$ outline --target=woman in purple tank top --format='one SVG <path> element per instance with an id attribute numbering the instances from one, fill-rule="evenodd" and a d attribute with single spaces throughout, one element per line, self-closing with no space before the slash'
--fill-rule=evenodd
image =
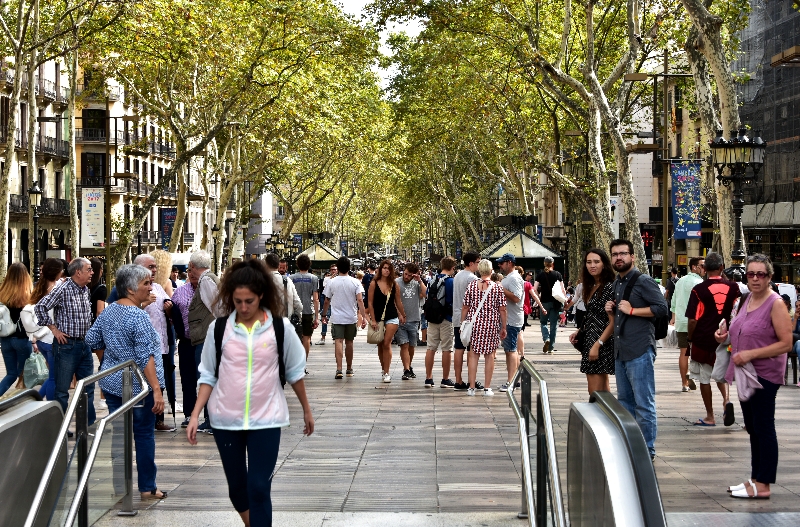
<path id="1" fill-rule="evenodd" d="M 751 477 L 747 482 L 727 488 L 733 498 L 770 498 L 770 484 L 775 482 L 778 462 L 778 444 L 774 422 L 776 393 L 784 378 L 787 354 L 792 344 L 791 323 L 781 297 L 771 290 L 770 283 L 773 273 L 773 267 L 769 258 L 761 253 L 748 257 L 746 273 L 750 293 L 740 306 L 737 314 L 730 325 L 731 359 L 726 377 L 729 383 L 733 380 L 735 366 L 743 367 L 748 363 L 752 364 L 762 388 L 756 389 L 748 401 L 740 401 L 745 426 L 749 435 L 751 450 Z M 720 329 L 716 334 L 718 342 L 724 342 L 729 333 Z"/>

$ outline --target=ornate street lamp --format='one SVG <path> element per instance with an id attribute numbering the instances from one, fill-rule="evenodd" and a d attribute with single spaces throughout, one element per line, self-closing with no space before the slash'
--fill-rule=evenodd
<path id="1" fill-rule="evenodd" d="M 710 143 L 712 155 L 712 163 L 717 171 L 717 178 L 721 184 L 727 187 L 733 186 L 732 208 L 735 219 L 735 229 L 734 248 L 731 256 L 733 265 L 724 271 L 737 280 L 742 281 L 745 271 L 743 263 L 746 256 L 743 249 L 741 220 L 744 204 L 742 184 L 754 184 L 763 166 L 766 144 L 760 136 L 760 131 L 755 131 L 753 138 L 748 137 L 746 128 L 742 127 L 737 131 L 731 132 L 731 138 L 727 141 L 723 138 L 723 130 L 718 130 L 716 136 Z"/>
<path id="2" fill-rule="evenodd" d="M 38 184 L 38 182 L 34 181 L 32 187 L 28 189 L 29 198 L 29 202 L 33 209 L 33 226 L 34 248 L 33 274 L 34 282 L 38 281 L 40 277 L 39 264 L 39 252 L 38 221 L 39 217 L 38 212 L 38 208 L 41 202 L 42 192 Z"/>

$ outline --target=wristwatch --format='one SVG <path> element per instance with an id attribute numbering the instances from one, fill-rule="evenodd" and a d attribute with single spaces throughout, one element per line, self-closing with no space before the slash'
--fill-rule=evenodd
<path id="1" fill-rule="evenodd" d="M 602 340 L 598 339 L 597 342 L 599 343 L 601 347 L 605 344 Z"/>

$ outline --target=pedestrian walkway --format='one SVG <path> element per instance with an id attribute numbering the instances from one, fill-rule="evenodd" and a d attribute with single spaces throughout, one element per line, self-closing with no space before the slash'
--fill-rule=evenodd
<path id="1" fill-rule="evenodd" d="M 336 381 L 332 343 L 312 347 L 306 386 L 316 419 L 316 432 L 304 438 L 296 397 L 288 397 L 293 425 L 282 433 L 280 455 L 273 483 L 274 525 L 391 525 L 408 526 L 469 525 L 522 525 L 516 517 L 520 504 L 519 447 L 517 429 L 505 395 L 495 389 L 506 379 L 504 361 L 498 361 L 493 380 L 495 397 L 467 397 L 465 393 L 437 387 L 442 373 L 438 359 L 434 370 L 435 388 L 424 389 L 424 352 L 418 349 L 414 364 L 417 380 L 400 381 L 401 365 L 396 347 L 390 385 L 382 382 L 375 346 L 366 344 L 365 333 L 360 332 L 355 345 L 354 377 Z M 659 349 L 656 371 L 659 430 L 655 468 L 670 526 L 707 525 L 800 525 L 800 427 L 796 413 L 800 389 L 786 386 L 779 390 L 776 415 L 780 452 L 779 476 L 770 500 L 735 500 L 727 496 L 725 486 L 745 480 L 749 472 L 749 445 L 746 433 L 738 423 L 731 427 L 699 428 L 691 425 L 704 412 L 699 391 L 681 393 L 677 370 L 677 349 Z M 200 434 L 198 447 L 189 446 L 183 431 L 157 434 L 158 487 L 169 492 L 169 498 L 159 503 L 141 503 L 135 493 L 134 504 L 141 511 L 136 518 L 118 518 L 113 510 L 97 526 L 139 525 L 241 525 L 227 497 L 227 487 L 213 437 Z M 588 399 L 584 375 L 579 374 L 579 356 L 566 341 L 566 332 L 560 331 L 556 353 L 543 356 L 537 327 L 526 330 L 528 358 L 548 381 L 564 490 L 566 494 L 566 439 L 569 404 Z M 484 379 L 482 361 L 477 379 Z M 721 424 L 721 406 L 716 411 Z"/>

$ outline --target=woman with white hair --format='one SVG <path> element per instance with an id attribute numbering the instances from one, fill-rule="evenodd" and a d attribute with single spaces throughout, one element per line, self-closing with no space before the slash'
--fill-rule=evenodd
<path id="1" fill-rule="evenodd" d="M 501 339 L 506 337 L 506 299 L 502 285 L 491 280 L 492 272 L 492 265 L 489 259 L 481 259 L 478 265 L 479 280 L 472 281 L 467 287 L 462 306 L 462 336 L 464 329 L 464 321 L 472 320 L 472 328 L 470 342 L 468 346 L 468 385 L 467 396 L 474 396 L 479 357 L 483 354 L 485 362 L 485 371 L 484 396 L 493 396 L 494 392 L 490 389 L 494 366 L 495 353 Z"/>
<path id="2" fill-rule="evenodd" d="M 149 392 L 141 404 L 133 408 L 133 427 L 138 477 L 138 486 L 142 499 L 162 499 L 167 497 L 166 493 L 158 490 L 156 483 L 155 446 L 155 429 L 156 415 L 163 413 L 164 403 L 162 392 L 165 384 L 163 370 L 160 338 L 153 327 L 149 315 L 140 307 L 149 300 L 152 287 L 152 272 L 141 265 L 130 264 L 120 267 L 116 274 L 116 287 L 119 299 L 104 309 L 86 335 L 85 342 L 92 349 L 105 349 L 101 371 L 108 370 L 129 360 L 134 360 L 146 377 L 149 386 L 140 386 L 138 379 L 134 376 L 133 389 L 134 396 L 143 389 Z M 100 387 L 105 395 L 109 413 L 116 411 L 122 404 L 122 390 L 123 370 L 119 370 L 99 380 Z"/>

